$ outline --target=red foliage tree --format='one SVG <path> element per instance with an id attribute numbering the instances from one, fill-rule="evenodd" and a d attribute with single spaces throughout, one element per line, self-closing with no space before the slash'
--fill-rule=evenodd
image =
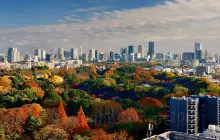
<path id="1" fill-rule="evenodd" d="M 111 70 L 109 70 L 105 72 L 104 75 L 107 76 L 113 76 L 114 74 L 115 73 Z"/>
<path id="2" fill-rule="evenodd" d="M 63 106 L 62 100 L 61 99 L 58 107 L 58 113 L 59 119 L 61 126 L 62 124 L 63 126 L 66 121 L 67 117 L 65 110 Z"/>
<path id="3" fill-rule="evenodd" d="M 147 108 L 158 108 L 163 107 L 163 104 L 161 102 L 156 99 L 148 97 L 145 97 L 141 99 L 137 102 L 137 104 Z"/>
<path id="4" fill-rule="evenodd" d="M 137 111 L 133 108 L 129 108 L 127 109 L 124 111 L 123 111 L 120 113 L 119 114 L 118 118 L 120 122 L 138 122 L 139 121 L 139 117 Z"/>
<path id="5" fill-rule="evenodd" d="M 77 114 L 77 118 L 79 123 L 79 128 L 81 128 L 85 130 L 89 130 L 89 127 L 87 123 L 87 119 L 83 111 L 82 105 L 81 105 Z"/>

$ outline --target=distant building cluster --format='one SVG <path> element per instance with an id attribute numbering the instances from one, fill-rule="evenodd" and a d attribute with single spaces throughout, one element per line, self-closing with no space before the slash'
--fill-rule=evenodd
<path id="1" fill-rule="evenodd" d="M 101 62 L 105 61 L 118 62 L 136 62 L 140 63 L 145 62 L 157 62 L 165 66 L 172 66 L 176 67 L 185 66 L 190 69 L 185 71 L 191 71 L 199 76 L 204 76 L 209 74 L 213 72 L 212 69 L 216 67 L 216 64 L 220 64 L 220 58 L 217 54 L 212 57 L 207 50 L 203 50 L 202 43 L 196 41 L 194 48 L 195 52 L 184 52 L 181 54 L 169 52 L 167 54 L 156 52 L 155 46 L 155 42 L 149 42 L 147 47 L 140 45 L 138 46 L 130 45 L 124 48 L 121 48 L 119 53 L 109 50 L 102 52 L 96 49 L 90 49 L 87 53 L 83 52 L 83 48 L 79 46 L 80 47 L 75 47 L 68 50 L 61 48 L 55 49 L 51 51 L 47 51 L 43 49 L 37 49 L 32 52 L 34 53 L 30 53 L 26 52 L 24 56 L 20 53 L 18 49 L 14 47 L 8 49 L 7 53 L 0 54 L 0 69 L 7 67 L 14 68 L 24 68 L 27 67 L 28 69 L 31 62 L 37 63 L 41 62 L 50 63 L 61 63 L 61 68 L 64 63 L 71 63 L 71 60 L 75 62 L 84 64 L 92 62 Z M 18 66 L 20 62 L 24 65 Z M 24 63 L 27 65 L 25 67 Z M 13 67 L 10 66 L 13 64 Z"/>

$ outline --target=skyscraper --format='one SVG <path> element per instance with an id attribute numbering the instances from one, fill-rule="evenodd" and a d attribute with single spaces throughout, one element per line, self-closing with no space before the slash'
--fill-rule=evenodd
<path id="1" fill-rule="evenodd" d="M 202 44 L 203 43 L 197 42 L 195 44 L 195 59 L 199 60 L 200 61 L 201 61 L 203 57 Z"/>
<path id="2" fill-rule="evenodd" d="M 36 49 L 35 52 L 34 56 L 37 56 L 38 60 L 39 61 L 40 61 L 42 57 L 41 56 L 41 49 Z"/>
<path id="3" fill-rule="evenodd" d="M 154 48 L 154 42 L 149 42 L 149 45 L 148 54 L 150 57 L 150 59 L 153 59 L 153 56 L 155 52 L 153 51 L 155 51 Z"/>
<path id="4" fill-rule="evenodd" d="M 134 53 L 134 46 L 128 46 L 128 55 L 132 53 Z"/>
<path id="5" fill-rule="evenodd" d="M 80 45 L 78 48 L 78 54 L 80 58 L 82 55 L 82 47 Z"/>
<path id="6" fill-rule="evenodd" d="M 97 50 L 95 50 L 95 59 L 98 60 L 99 58 L 99 51 Z"/>
<path id="7" fill-rule="evenodd" d="M 78 48 L 72 48 L 71 51 L 71 59 L 74 60 L 79 58 L 79 53 Z"/>
<path id="8" fill-rule="evenodd" d="M 139 54 L 140 52 L 141 58 L 144 58 L 144 46 L 140 45 L 138 47 L 138 52 Z"/>
<path id="9" fill-rule="evenodd" d="M 16 62 L 20 61 L 20 52 L 18 52 L 17 48 L 12 47 L 14 48 L 9 48 L 8 51 L 8 62 L 12 63 L 10 62 Z"/>
<path id="10" fill-rule="evenodd" d="M 46 58 L 46 52 L 47 51 L 43 50 L 41 52 L 41 60 L 45 60 Z"/>
<path id="11" fill-rule="evenodd" d="M 91 49 L 90 51 L 89 49 L 89 60 L 92 61 L 96 59 L 96 50 L 95 49 Z"/>
<path id="12" fill-rule="evenodd" d="M 63 60 L 64 60 L 64 48 L 58 48 L 58 59 Z"/>

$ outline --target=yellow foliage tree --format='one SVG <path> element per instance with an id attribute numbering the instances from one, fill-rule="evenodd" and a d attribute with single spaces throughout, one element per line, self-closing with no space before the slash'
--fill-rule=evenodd
<path id="1" fill-rule="evenodd" d="M 56 85 L 58 85 L 62 84 L 64 80 L 63 79 L 62 77 L 56 75 L 52 76 L 50 79 L 49 77 L 49 81 Z"/>

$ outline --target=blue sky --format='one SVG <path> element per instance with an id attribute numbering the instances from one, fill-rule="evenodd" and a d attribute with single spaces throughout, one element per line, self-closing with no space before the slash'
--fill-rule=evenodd
<path id="1" fill-rule="evenodd" d="M 147 7 L 155 5 L 159 3 L 163 3 L 165 0 L 0 0 L 0 28 L 9 28 L 29 26 L 43 25 L 54 24 L 59 24 L 58 20 L 62 20 L 67 15 L 72 13 L 78 16 L 81 20 L 85 20 L 86 18 L 90 16 L 91 12 L 96 12 L 109 11 L 127 9 L 133 9 L 143 7 Z M 89 11 L 75 12 L 73 11 L 81 9 L 87 10 Z M 91 7 L 93 9 L 90 11 Z"/>
<path id="2" fill-rule="evenodd" d="M 0 52 L 6 52 L 8 47 L 15 46 L 22 52 L 33 52 L 33 48 L 42 48 L 48 50 L 61 47 L 68 49 L 75 47 L 82 46 L 85 53 L 92 48 L 98 49 L 101 51 L 105 51 L 110 48 L 114 51 L 119 51 L 121 47 L 126 47 L 130 45 L 142 45 L 146 46 L 146 53 L 149 41 L 155 41 L 156 52 L 166 52 L 170 51 L 180 53 L 184 51 L 193 51 L 194 43 L 201 40 L 204 49 L 207 49 L 213 53 L 220 53 L 220 0 L 144 0 L 0 0 Z"/>

